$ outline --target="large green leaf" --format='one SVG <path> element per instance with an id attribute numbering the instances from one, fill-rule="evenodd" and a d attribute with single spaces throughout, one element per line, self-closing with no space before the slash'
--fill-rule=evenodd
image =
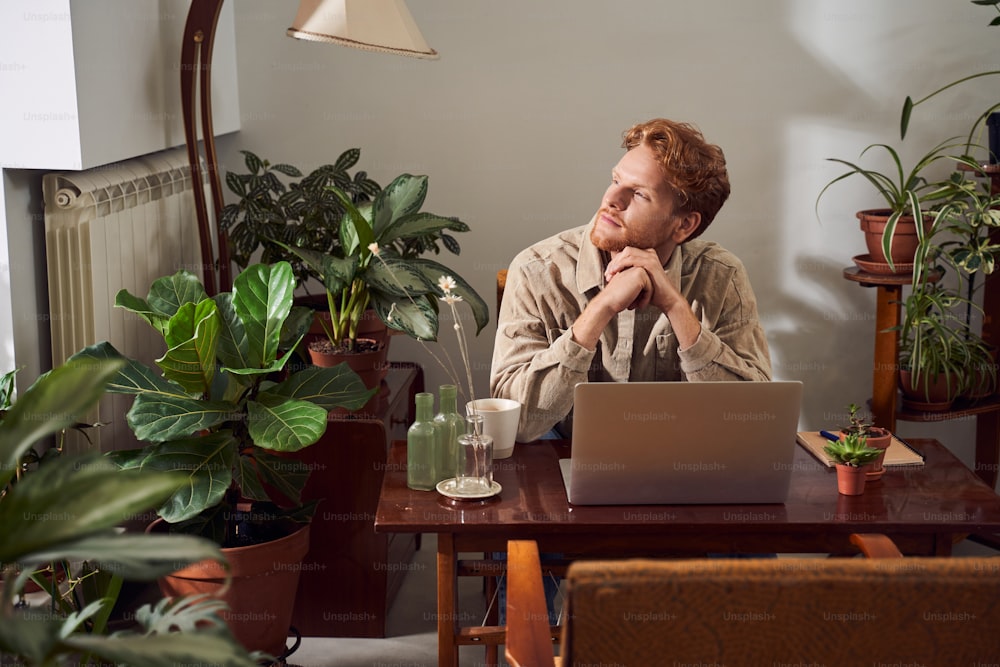
<path id="1" fill-rule="evenodd" d="M 130 580 L 151 580 L 171 573 L 188 564 L 208 559 L 226 562 L 217 544 L 203 538 L 187 535 L 147 534 L 133 533 L 122 534 L 114 530 L 70 541 L 63 542 L 38 550 L 31 554 L 29 559 L 21 559 L 22 563 L 40 564 L 65 559 L 95 563 L 105 572 L 113 572 Z"/>
<path id="2" fill-rule="evenodd" d="M 343 258 L 328 256 L 324 258 L 322 273 L 324 287 L 330 294 L 338 295 L 346 289 L 350 287 L 358 273 L 359 267 L 358 259 L 354 257 Z"/>
<path id="3" fill-rule="evenodd" d="M 233 470 L 234 482 L 239 489 L 243 498 L 255 501 L 266 501 L 270 500 L 268 493 L 262 484 L 257 472 L 256 452 L 262 452 L 266 451 L 259 448 L 252 448 L 256 451 L 253 456 L 243 453 L 237 455 L 236 464 Z"/>
<path id="4" fill-rule="evenodd" d="M 283 326 L 279 346 L 281 349 L 290 350 L 297 346 L 305 334 L 307 334 L 315 318 L 315 313 L 311 308 L 300 306 L 293 306 L 290 313 Z"/>
<path id="5" fill-rule="evenodd" d="M 367 257 L 370 253 L 368 246 L 376 240 L 372 225 L 372 206 L 368 204 L 355 205 L 351 198 L 337 188 L 331 187 L 327 188 L 336 195 L 345 210 L 345 214 L 341 219 L 338 234 L 342 251 L 350 256 L 356 256 Z"/>
<path id="6" fill-rule="evenodd" d="M 476 335 L 489 323 L 489 308 L 487 304 L 466 280 L 452 270 L 433 260 L 421 258 L 410 260 L 411 265 L 425 276 L 427 280 L 437 286 L 438 280 L 443 276 L 450 276 L 455 280 L 456 286 L 452 291 L 453 294 L 460 296 L 472 311 L 476 325 Z M 436 289 L 436 294 L 441 295 L 440 289 Z"/>
<path id="7" fill-rule="evenodd" d="M 328 411 L 308 401 L 293 399 L 274 394 L 261 393 L 256 401 L 248 401 L 248 429 L 255 445 L 270 450 L 290 452 L 296 451 L 314 443 L 322 436 L 326 429 Z"/>
<path id="8" fill-rule="evenodd" d="M 155 280 L 151 286 L 147 299 L 148 305 L 156 312 L 172 317 L 184 303 L 197 303 L 207 298 L 207 294 L 202 284 L 196 275 L 185 270 L 181 270 L 170 276 L 165 276 Z"/>
<path id="9" fill-rule="evenodd" d="M 163 473 L 145 474 L 137 470 L 121 470 L 103 456 L 92 454 L 80 457 L 59 457 L 25 476 L 0 503 L 0 534 L 5 535 L 0 547 L 0 562 L 15 561 L 35 551 L 47 548 L 115 526 L 132 515 L 164 501 L 184 483 L 183 476 Z"/>
<path id="10" fill-rule="evenodd" d="M 216 353 L 222 365 L 231 368 L 250 368 L 249 346 L 245 329 L 243 323 L 237 315 L 232 303 L 232 293 L 219 293 L 213 297 L 217 307 L 219 316 L 220 328 Z"/>
<path id="11" fill-rule="evenodd" d="M 87 347 L 73 355 L 70 359 L 112 360 L 119 361 L 124 364 L 108 385 L 106 390 L 111 393 L 134 394 L 156 394 L 183 398 L 188 396 L 181 387 L 164 379 L 153 370 L 141 363 L 123 356 L 110 343 L 102 342 Z"/>
<path id="12" fill-rule="evenodd" d="M 455 220 L 439 216 L 432 213 L 413 213 L 394 220 L 379 238 L 381 244 L 387 244 L 399 238 L 406 238 L 433 233 L 446 229 L 454 229 L 456 225 Z M 464 229 L 464 223 L 457 223 Z"/>
<path id="13" fill-rule="evenodd" d="M 165 329 L 169 316 L 156 311 L 149 305 L 147 301 L 133 295 L 123 288 L 117 294 L 115 300 L 115 307 L 119 307 L 127 310 L 141 317 L 155 329 L 162 334 Z"/>
<path id="14" fill-rule="evenodd" d="M 236 442 L 227 430 L 201 436 L 157 444 L 131 453 L 127 459 L 121 454 L 111 457 L 117 462 L 127 468 L 137 467 L 141 470 L 180 471 L 184 472 L 184 484 L 161 505 L 158 512 L 163 519 L 171 523 L 176 523 L 192 518 L 203 510 L 219 503 L 232 481 L 232 471 L 235 461 Z"/>
<path id="15" fill-rule="evenodd" d="M 292 502 L 297 503 L 301 502 L 301 491 L 304 487 L 311 472 L 311 468 L 300 460 L 285 456 L 260 448 L 255 448 L 253 458 L 256 463 L 256 473 L 265 483 L 274 488 Z"/>
<path id="16" fill-rule="evenodd" d="M 384 261 L 380 260 L 373 262 L 366 273 L 366 280 L 372 293 L 379 293 L 389 296 L 396 296 L 404 299 L 434 292 L 435 288 L 433 284 L 417 266 L 412 264 L 410 260 L 401 260 L 387 257 Z"/>
<path id="17" fill-rule="evenodd" d="M 371 304 L 384 322 L 390 327 L 403 332 L 416 339 L 432 341 L 437 339 L 438 327 L 438 313 L 425 296 L 418 296 L 412 301 L 406 298 L 393 297 L 374 293 L 371 296 Z"/>
<path id="18" fill-rule="evenodd" d="M 190 393 L 204 394 L 211 385 L 217 363 L 216 352 L 221 326 L 220 319 L 215 301 L 207 298 L 197 304 L 188 302 L 182 305 L 171 318 L 164 336 L 168 349 L 165 355 L 156 361 L 166 378 L 177 383 Z"/>
<path id="19" fill-rule="evenodd" d="M 57 432 L 79 421 L 82 414 L 98 401 L 110 379 L 117 374 L 122 365 L 121 361 L 105 359 L 75 358 L 42 375 L 26 390 L 6 413 L 0 423 L 0 489 L 14 476 L 17 461 L 30 446 L 43 437 Z"/>
<path id="20" fill-rule="evenodd" d="M 183 438 L 202 430 L 211 428 L 234 418 L 237 414 L 236 405 L 225 401 L 207 401 L 184 396 L 174 396 L 159 394 L 144 393 L 137 396 L 126 417 L 128 423 L 139 440 L 156 443 Z"/>
<path id="21" fill-rule="evenodd" d="M 334 367 L 326 368 L 311 366 L 293 374 L 279 384 L 267 390 L 266 394 L 272 394 L 312 402 L 328 411 L 340 407 L 350 410 L 356 410 L 364 406 L 376 392 L 377 388 L 367 389 L 358 375 L 344 362 Z"/>
<path id="22" fill-rule="evenodd" d="M 382 244 L 385 231 L 396 221 L 402 217 L 419 211 L 425 199 L 428 186 L 428 177 L 423 175 L 417 176 L 409 174 L 402 174 L 397 177 L 383 190 L 379 194 L 374 201 L 372 218 L 375 236 Z"/>
<path id="23" fill-rule="evenodd" d="M 273 265 L 258 264 L 247 268 L 234 280 L 233 306 L 244 326 L 247 337 L 251 367 L 260 368 L 270 367 L 277 357 L 282 326 L 291 309 L 295 282 L 293 271 L 288 262 L 279 262 Z"/>

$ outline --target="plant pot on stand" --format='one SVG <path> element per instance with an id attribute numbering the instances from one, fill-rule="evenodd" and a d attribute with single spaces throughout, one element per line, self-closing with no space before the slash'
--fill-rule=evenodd
<path id="1" fill-rule="evenodd" d="M 898 274 L 906 274 L 912 270 L 914 257 L 919 243 L 915 219 L 912 215 L 902 215 L 897 220 L 890 248 L 890 255 L 892 262 L 891 269 L 883 248 L 883 236 L 892 212 L 887 209 L 860 210 L 856 215 L 860 221 L 860 227 L 864 233 L 868 256 L 855 258 L 856 263 L 864 270 L 875 273 Z M 929 222 L 925 220 L 925 228 Z"/>
<path id="2" fill-rule="evenodd" d="M 899 382 L 903 395 L 903 403 L 904 407 L 914 410 L 931 412 L 948 410 L 959 394 L 960 386 L 960 380 L 957 375 L 938 374 L 928 378 L 921 374 L 915 375 L 908 369 L 902 368 L 899 372 Z"/>

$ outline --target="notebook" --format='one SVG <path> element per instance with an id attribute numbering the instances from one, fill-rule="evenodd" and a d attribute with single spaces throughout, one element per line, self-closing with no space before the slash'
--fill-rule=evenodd
<path id="1" fill-rule="evenodd" d="M 783 503 L 787 497 L 802 394 L 801 381 L 749 382 L 692 382 L 582 383 L 575 386 L 571 459 L 559 461 L 570 503 L 578 505 Z"/>
<path id="2" fill-rule="evenodd" d="M 905 466 L 920 466 L 924 465 L 923 455 L 897 436 L 893 435 L 883 461 L 883 465 L 888 467 Z M 797 442 L 827 467 L 833 467 L 836 462 L 824 452 L 824 447 L 829 444 L 829 440 L 816 431 L 804 432 L 797 433 Z"/>

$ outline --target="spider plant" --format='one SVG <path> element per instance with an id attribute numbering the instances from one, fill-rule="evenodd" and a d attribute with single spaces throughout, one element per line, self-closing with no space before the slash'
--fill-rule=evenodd
<path id="1" fill-rule="evenodd" d="M 916 231 L 919 242 L 923 244 L 927 229 L 934 222 L 927 217 L 937 203 L 944 203 L 955 196 L 954 184 L 950 179 L 935 181 L 928 180 L 924 175 L 924 171 L 942 159 L 978 168 L 974 160 L 964 155 L 958 156 L 948 153 L 956 147 L 965 145 L 956 141 L 954 136 L 936 145 L 916 161 L 908 171 L 898 151 L 888 144 L 878 143 L 867 146 L 859 156 L 859 160 L 871 151 L 881 150 L 890 158 L 892 169 L 884 171 L 862 166 L 858 163 L 838 158 L 827 158 L 831 161 L 847 166 L 848 170 L 828 182 L 817 196 L 815 207 L 817 218 L 820 199 L 835 184 L 853 176 L 861 176 L 871 184 L 877 193 L 885 202 L 890 212 L 881 240 L 882 250 L 891 269 L 895 269 L 890 251 L 897 226 L 903 216 L 910 215 L 916 220 L 924 220 L 925 224 L 916 224 Z"/>

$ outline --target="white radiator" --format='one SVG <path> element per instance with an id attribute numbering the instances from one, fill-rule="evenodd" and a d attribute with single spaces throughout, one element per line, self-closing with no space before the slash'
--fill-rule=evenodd
<path id="1" fill-rule="evenodd" d="M 57 365 L 84 347 L 106 339 L 124 354 L 150 364 L 164 353 L 163 340 L 144 320 L 113 305 L 117 292 L 123 288 L 144 299 L 153 280 L 183 268 L 202 276 L 197 224 L 186 151 L 183 147 L 79 172 L 50 173 L 43 176 L 46 248 L 53 365 Z M 92 423 L 100 422 L 106 425 L 89 431 L 90 440 L 103 451 L 137 446 L 124 418 L 133 397 L 107 394 L 87 420 Z M 87 442 L 72 432 L 67 444 L 74 449 L 86 446 Z"/>

